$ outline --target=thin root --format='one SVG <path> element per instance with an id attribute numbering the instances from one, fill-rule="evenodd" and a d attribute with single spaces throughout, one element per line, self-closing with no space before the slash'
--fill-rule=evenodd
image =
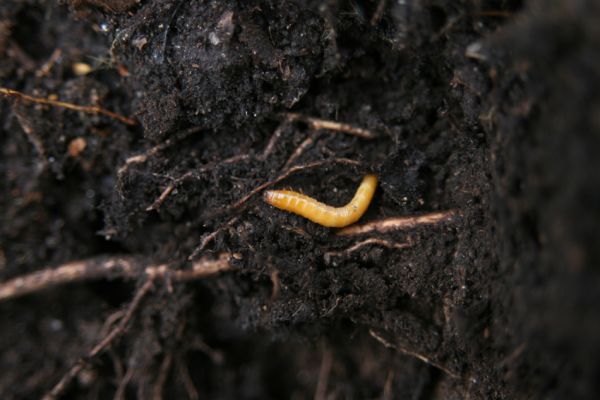
<path id="1" fill-rule="evenodd" d="M 314 129 L 323 129 L 346 133 L 355 136 L 365 139 L 374 139 L 378 137 L 376 134 L 366 129 L 354 126 L 350 124 L 321 119 L 310 117 L 295 113 L 284 113 L 282 115 L 291 121 L 301 121 L 307 123 Z"/>
<path id="2" fill-rule="evenodd" d="M 195 127 L 183 131 L 178 133 L 171 137 L 165 140 L 164 142 L 152 147 L 144 153 L 138 155 L 132 156 L 126 159 L 124 164 L 118 169 L 118 176 L 121 177 L 128 169 L 131 165 L 140 164 L 145 162 L 151 157 L 175 144 L 191 135 L 197 133 L 202 129 Z"/>
<path id="3" fill-rule="evenodd" d="M 201 168 L 196 171 L 189 171 L 172 181 L 152 204 L 146 208 L 146 211 L 151 211 L 159 209 L 173 191 L 178 184 L 190 178 L 198 178 L 200 174 L 204 173 L 221 165 L 236 163 L 245 160 L 249 158 L 249 155 L 245 154 L 239 154 L 216 163 L 210 163 Z"/>
<path id="4" fill-rule="evenodd" d="M 83 106 L 61 101 L 52 100 L 48 99 L 30 96 L 14 90 L 0 87 L 0 94 L 5 96 L 19 99 L 19 100 L 56 107 L 92 114 L 100 114 L 119 121 L 129 125 L 136 125 L 137 121 L 134 120 L 96 106 Z"/>
<path id="5" fill-rule="evenodd" d="M 194 250 L 188 258 L 188 260 L 193 260 L 199 253 L 205 249 L 209 242 L 213 240 L 220 232 L 236 223 L 239 219 L 238 215 L 236 217 L 231 218 L 231 219 L 220 226 L 215 230 L 209 234 L 204 235 L 201 240 L 200 243 Z"/>
<path id="6" fill-rule="evenodd" d="M 429 358 L 421 354 L 411 351 L 399 346 L 395 345 L 391 343 L 376 332 L 372 329 L 369 329 L 369 334 L 375 339 L 387 348 L 395 349 L 400 352 L 406 355 L 417 359 L 442 371 L 451 377 L 455 379 L 461 379 L 460 375 L 437 363 L 433 361 Z"/>
<path id="7" fill-rule="evenodd" d="M 159 374 L 153 389 L 153 400 L 161 400 L 164 398 L 163 395 L 164 388 L 173 362 L 173 354 L 174 353 L 170 352 L 166 354 L 160 367 Z"/>
<path id="8" fill-rule="evenodd" d="M 192 264 L 190 269 L 180 270 L 172 270 L 168 264 L 164 264 L 142 268 L 143 259 L 133 257 L 98 257 L 70 262 L 55 268 L 48 268 L 18 277 L 0 284 L 0 301 L 18 297 L 52 287 L 69 283 L 114 277 L 129 278 L 135 278 L 142 274 L 146 275 L 149 279 L 168 278 L 174 281 L 186 281 L 203 278 L 231 269 L 229 262 L 232 254 L 224 253 L 214 260 L 203 258 Z"/>
<path id="9" fill-rule="evenodd" d="M 270 301 L 272 303 L 278 296 L 280 292 L 281 288 L 281 282 L 279 276 L 279 271 L 275 269 L 273 269 L 270 274 L 270 278 L 272 283 L 272 289 Z"/>
<path id="10" fill-rule="evenodd" d="M 175 361 L 175 356 L 176 346 L 178 346 L 183 336 L 187 322 L 185 318 L 179 323 L 172 341 L 169 346 L 169 348 L 164 357 L 159 370 L 158 376 L 154 385 L 152 397 L 155 400 L 160 400 L 164 398 L 164 391 L 169 375 L 172 370 L 173 365 Z"/>
<path id="11" fill-rule="evenodd" d="M 178 357 L 176 364 L 177 364 L 178 376 L 190 400 L 195 400 L 199 399 L 199 395 L 189 371 L 185 362 L 181 357 Z"/>
<path id="12" fill-rule="evenodd" d="M 113 397 L 113 400 L 125 400 L 125 391 L 129 383 L 133 377 L 136 370 L 135 365 L 129 365 L 126 372 L 122 377 L 119 382 L 117 389 Z"/>
<path id="13" fill-rule="evenodd" d="M 376 245 L 381 246 L 392 249 L 403 249 L 409 247 L 411 243 L 399 243 L 391 242 L 386 240 L 375 238 L 370 238 L 356 243 L 346 249 L 339 251 L 334 251 L 326 252 L 324 255 L 326 258 L 340 256 L 348 256 L 366 246 L 372 245 Z"/>
<path id="14" fill-rule="evenodd" d="M 48 76 L 51 71 L 53 67 L 62 55 L 62 51 L 60 48 L 56 48 L 51 55 L 47 61 L 42 65 L 40 69 L 35 72 L 36 78 L 42 78 Z"/>
<path id="15" fill-rule="evenodd" d="M 377 25 L 381 19 L 384 13 L 387 1 L 385 0 L 380 0 L 372 16 L 370 21 L 370 25 L 373 26 Z"/>
<path id="16" fill-rule="evenodd" d="M 288 159 L 286 163 L 284 164 L 283 168 L 284 170 L 289 168 L 314 142 L 314 138 L 309 136 L 298 146 Z"/>
<path id="17" fill-rule="evenodd" d="M 328 382 L 331 370 L 332 364 L 332 351 L 326 348 L 323 353 L 323 356 L 316 388 L 314 398 L 316 400 L 325 400 L 326 398 Z"/>
<path id="18" fill-rule="evenodd" d="M 281 137 L 285 128 L 287 127 L 289 122 L 289 118 L 285 118 L 285 120 L 276 128 L 269 141 L 262 153 L 257 157 L 258 160 L 263 161 L 273 152 L 277 143 Z"/>
<path id="19" fill-rule="evenodd" d="M 149 267 L 144 270 L 147 277 L 145 282 L 137 292 L 118 324 L 92 348 L 86 357 L 82 358 L 71 367 L 63 376 L 60 380 L 43 398 L 45 400 L 52 400 L 58 398 L 68 387 L 71 381 L 87 366 L 90 361 L 109 347 L 113 341 L 126 332 L 128 323 L 130 322 L 145 296 L 154 288 L 154 283 L 159 277 L 164 277 L 168 274 L 173 280 L 183 281 L 205 277 L 230 268 L 229 262 L 230 254 L 222 254 L 218 260 L 201 260 L 193 264 L 191 270 L 180 271 L 170 271 L 166 265 L 162 265 L 154 267 Z M 170 368 L 172 360 L 167 360 L 169 361 L 166 367 L 161 369 L 161 373 Z"/>
<path id="20" fill-rule="evenodd" d="M 180 182 L 181 180 L 179 179 L 174 182 L 173 182 L 166 187 L 161 194 L 151 205 L 146 208 L 146 211 L 151 211 L 156 210 L 160 207 L 175 188 L 176 184 Z M 183 178 L 187 177 L 187 173 L 181 178 Z"/>
<path id="21" fill-rule="evenodd" d="M 393 397 L 393 390 L 394 372 L 391 368 L 388 372 L 384 386 L 382 398 L 382 400 L 391 400 Z"/>
<path id="22" fill-rule="evenodd" d="M 144 297 L 154 288 L 153 279 L 148 279 L 144 284 L 137 292 L 127 309 L 126 313 L 117 326 L 106 336 L 88 353 L 87 357 L 81 359 L 73 365 L 61 379 L 43 398 L 43 400 L 52 400 L 58 398 L 67 388 L 70 383 L 88 363 L 92 359 L 105 350 L 114 340 L 125 332 L 128 324 L 139 307 Z"/>
<path id="23" fill-rule="evenodd" d="M 16 119 L 29 140 L 32 144 L 40 157 L 42 166 L 46 166 L 47 162 L 46 155 L 46 151 L 42 141 L 36 133 L 34 129 L 26 118 L 19 112 L 15 112 Z"/>
<path id="24" fill-rule="evenodd" d="M 336 235 L 342 235 L 342 236 L 366 234 L 374 231 L 382 233 L 394 230 L 404 230 L 413 228 L 424 225 L 433 225 L 441 223 L 454 221 L 458 215 L 457 211 L 451 210 L 449 211 L 437 212 L 415 216 L 403 217 L 393 217 L 381 220 L 371 222 L 361 225 L 355 225 L 339 230 Z"/>
<path id="25" fill-rule="evenodd" d="M 281 229 L 282 228 L 295 234 L 307 239 L 312 239 L 312 236 L 303 229 L 299 227 L 292 226 L 286 225 L 281 225 Z"/>
<path id="26" fill-rule="evenodd" d="M 163 191 L 160 195 L 151 205 L 146 208 L 146 211 L 158 210 L 166 200 L 178 184 L 191 177 L 194 174 L 190 171 L 177 178 L 173 180 Z"/>

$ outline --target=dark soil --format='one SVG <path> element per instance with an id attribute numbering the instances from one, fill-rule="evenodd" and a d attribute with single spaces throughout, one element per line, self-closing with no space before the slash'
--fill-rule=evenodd
<path id="1" fill-rule="evenodd" d="M 0 101 L 0 282 L 87 257 L 129 255 L 172 268 L 189 269 L 188 258 L 208 234 L 220 230 L 194 258 L 235 254 L 235 270 L 189 283 L 158 281 L 121 336 L 106 351 L 93 358 L 66 388 L 64 398 L 156 398 L 261 399 L 595 399 L 600 395 L 600 270 L 600 252 L 596 224 L 600 217 L 600 7 L 596 1 L 438 0 L 222 1 L 108 0 L 80 1 L 5 0 L 0 3 L 0 85 L 34 96 L 99 107 L 139 120 L 133 127 L 111 118 L 6 98 Z M 144 278 L 136 280 L 105 279 L 67 284 L 0 303 L 0 398 L 27 399 L 41 397 L 106 334 L 109 318 L 127 307 Z M 358 237 L 344 235 L 264 204 L 259 193 L 237 208 L 230 207 L 261 184 L 280 176 L 291 154 L 308 138 L 313 138 L 294 164 L 348 157 L 361 163 L 350 166 L 333 161 L 289 176 L 275 186 L 295 188 L 331 204 L 345 204 L 366 172 L 375 172 L 381 181 L 373 202 L 360 222 L 453 210 L 457 216 L 450 222 Z M 303 121 L 285 121 L 285 112 L 352 124 L 378 134 L 373 140 L 314 128 Z M 370 245 L 349 254 L 343 250 L 368 237 L 411 245 L 403 250 Z M 277 129 L 282 135 L 268 154 L 262 152 Z M 125 163 L 157 145 L 144 162 Z M 154 203 L 170 184 L 174 189 L 162 202 Z"/>

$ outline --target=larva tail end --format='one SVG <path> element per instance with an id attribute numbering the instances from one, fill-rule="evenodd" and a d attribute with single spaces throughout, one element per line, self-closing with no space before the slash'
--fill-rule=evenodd
<path id="1" fill-rule="evenodd" d="M 364 177 L 364 180 L 369 182 L 370 183 L 374 185 L 377 185 L 378 181 L 378 179 L 376 175 L 374 174 L 369 174 Z"/>

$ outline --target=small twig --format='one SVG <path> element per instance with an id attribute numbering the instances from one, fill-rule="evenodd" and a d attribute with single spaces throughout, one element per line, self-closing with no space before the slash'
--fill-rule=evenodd
<path id="1" fill-rule="evenodd" d="M 377 137 L 376 134 L 366 129 L 354 126 L 350 124 L 321 119 L 310 117 L 295 113 L 284 113 L 283 115 L 291 121 L 295 121 L 295 120 L 304 122 L 310 125 L 314 129 L 323 129 L 346 133 L 352 135 L 366 139 L 373 139 Z"/>
<path id="2" fill-rule="evenodd" d="M 51 400 L 55 399 L 63 393 L 70 383 L 87 364 L 91 359 L 95 357 L 107 348 L 114 340 L 125 332 L 127 325 L 140 305 L 143 299 L 150 291 L 154 286 L 152 279 L 148 279 L 144 284 L 137 292 L 130 304 L 123 318 L 115 328 L 105 337 L 90 351 L 85 359 L 83 358 L 73 365 L 61 379 L 43 398 L 43 400 Z"/>
<path id="3" fill-rule="evenodd" d="M 391 242 L 386 240 L 375 238 L 370 238 L 356 243 L 346 249 L 339 251 L 332 251 L 324 253 L 324 257 L 347 256 L 356 251 L 357 251 L 366 246 L 372 245 L 376 245 L 381 246 L 392 249 L 401 249 L 409 247 L 411 243 L 399 243 Z"/>
<path id="4" fill-rule="evenodd" d="M 188 260 L 192 260 L 202 251 L 203 251 L 210 241 L 212 241 L 220 232 L 236 223 L 240 218 L 237 216 L 232 218 L 220 226 L 212 232 L 203 236 L 198 246 L 196 247 L 188 258 Z"/>
<path id="5" fill-rule="evenodd" d="M 421 354 L 411 351 L 399 346 L 394 345 L 378 334 L 372 329 L 369 329 L 369 334 L 375 339 L 382 344 L 387 348 L 395 349 L 400 352 L 408 356 L 419 359 L 425 363 L 434 367 L 442 371 L 451 377 L 455 379 L 460 379 L 460 375 L 437 363 L 432 361 L 431 359 Z"/>
<path id="6" fill-rule="evenodd" d="M 265 182 L 254 189 L 252 191 L 232 205 L 226 208 L 226 211 L 238 209 L 254 196 L 265 189 L 278 183 L 295 173 L 307 170 L 314 169 L 327 164 L 332 164 L 360 165 L 360 162 L 345 158 L 335 158 L 333 159 L 322 160 L 295 166 L 290 168 L 273 180 Z"/>
<path id="7" fill-rule="evenodd" d="M 328 382 L 332 364 L 332 354 L 330 349 L 324 349 L 323 356 L 316 388 L 314 398 L 314 400 L 325 400 L 326 398 Z"/>
<path id="8" fill-rule="evenodd" d="M 83 106 L 61 101 L 52 100 L 48 99 L 30 96 L 14 90 L 0 87 L 0 94 L 1 94 L 7 97 L 11 97 L 19 99 L 23 101 L 63 108 L 76 111 L 92 114 L 100 114 L 120 121 L 128 125 L 135 125 L 138 123 L 134 120 L 96 106 Z"/>
<path id="9" fill-rule="evenodd" d="M 403 217 L 393 217 L 381 220 L 371 222 L 361 225 L 355 225 L 342 229 L 337 232 L 337 235 L 358 235 L 373 232 L 373 231 L 382 233 L 393 230 L 400 230 L 411 229 L 423 225 L 429 225 L 453 221 L 458 214 L 454 210 L 437 212 L 415 216 Z"/>
<path id="10" fill-rule="evenodd" d="M 284 170 L 289 168 L 306 150 L 307 149 L 314 143 L 314 138 L 310 136 L 309 136 L 299 145 L 291 155 L 286 162 L 283 167 Z"/>
<path id="11" fill-rule="evenodd" d="M 18 297 L 52 287 L 68 283 L 113 277 L 130 278 L 139 277 L 141 273 L 151 279 L 164 278 L 168 277 L 175 281 L 187 281 L 207 277 L 231 269 L 229 262 L 231 255 L 223 252 L 218 259 L 201 259 L 191 264 L 191 269 L 180 270 L 172 270 L 168 264 L 163 264 L 141 268 L 143 260 L 135 257 L 98 257 L 71 262 L 54 268 L 48 268 L 15 278 L 6 282 L 0 283 L 0 301 Z"/>

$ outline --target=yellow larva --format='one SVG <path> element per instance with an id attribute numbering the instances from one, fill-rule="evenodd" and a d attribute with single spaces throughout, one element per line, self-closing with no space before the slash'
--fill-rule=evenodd
<path id="1" fill-rule="evenodd" d="M 374 175 L 366 175 L 363 179 L 352 200 L 346 205 L 342 207 L 335 207 L 329 206 L 301 193 L 287 190 L 269 190 L 264 193 L 264 200 L 272 206 L 300 215 L 314 222 L 327 227 L 345 227 L 359 220 L 367 209 L 371 201 L 377 185 L 377 177 Z"/>

